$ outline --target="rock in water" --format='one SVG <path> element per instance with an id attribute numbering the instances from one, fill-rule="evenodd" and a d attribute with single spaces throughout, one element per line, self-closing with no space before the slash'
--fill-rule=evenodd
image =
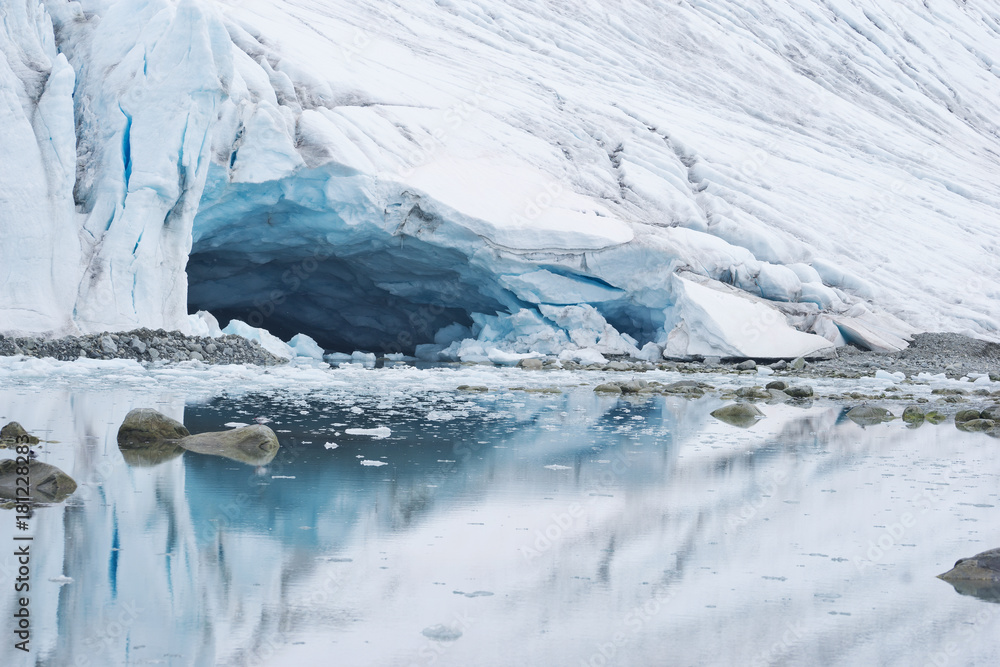
<path id="1" fill-rule="evenodd" d="M 862 426 L 873 425 L 888 421 L 895 419 L 894 415 L 884 408 L 872 406 L 858 406 L 848 411 L 846 415 L 850 420 Z"/>
<path id="2" fill-rule="evenodd" d="M 38 438 L 27 433 L 25 429 L 17 422 L 12 421 L 0 429 L 0 441 L 4 444 L 22 443 L 35 444 L 39 442 Z"/>
<path id="3" fill-rule="evenodd" d="M 970 421 L 981 419 L 981 414 L 978 410 L 970 409 L 962 410 L 956 413 L 955 418 L 955 423 L 958 424 Z"/>
<path id="4" fill-rule="evenodd" d="M 1000 602 L 1000 549 L 993 549 L 978 554 L 970 558 L 959 559 L 951 570 L 937 577 L 948 582 L 961 594 L 974 596 L 994 602 Z"/>
<path id="5" fill-rule="evenodd" d="M 728 424 L 742 428 L 749 428 L 766 416 L 755 405 L 748 403 L 735 403 L 715 410 L 710 414 L 715 418 Z"/>
<path id="6" fill-rule="evenodd" d="M 956 421 L 956 427 L 960 430 L 971 432 L 984 432 L 989 431 L 997 425 L 993 420 L 981 419 L 974 419 L 959 423 Z"/>
<path id="7" fill-rule="evenodd" d="M 807 385 L 802 385 L 798 386 L 790 386 L 783 391 L 788 395 L 794 398 L 809 398 L 814 395 L 814 391 L 812 387 Z"/>
<path id="8" fill-rule="evenodd" d="M 155 410 L 149 409 L 134 409 L 127 414 L 125 419 L 119 429 L 117 437 L 119 447 L 123 449 L 147 445 L 155 442 L 170 441 L 176 441 L 191 434 L 188 429 L 179 422 Z"/>
<path id="9" fill-rule="evenodd" d="M 925 416 L 923 412 L 919 407 L 911 405 L 905 408 L 902 417 L 903 421 L 911 425 L 916 426 L 921 424 L 925 421 Z"/>
<path id="10" fill-rule="evenodd" d="M 29 499 L 38 502 L 57 503 L 62 501 L 75 492 L 77 485 L 75 481 L 61 470 L 51 465 L 30 459 L 28 463 Z M 13 459 L 0 460 L 0 498 L 16 500 L 23 499 L 23 495 L 19 497 L 17 493 L 17 477 L 22 476 L 17 473 L 18 463 Z"/>
<path id="11" fill-rule="evenodd" d="M 267 426 L 257 424 L 227 431 L 211 432 L 188 436 L 179 440 L 177 444 L 186 450 L 202 454 L 221 456 L 252 465 L 266 465 L 273 460 L 280 447 L 276 434 Z"/>
<path id="12" fill-rule="evenodd" d="M 127 465 L 139 467 L 151 467 L 180 456 L 184 450 L 177 445 L 178 440 L 191 434 L 181 423 L 153 409 L 134 409 L 128 413 L 119 429 L 117 437 L 119 448 Z"/>

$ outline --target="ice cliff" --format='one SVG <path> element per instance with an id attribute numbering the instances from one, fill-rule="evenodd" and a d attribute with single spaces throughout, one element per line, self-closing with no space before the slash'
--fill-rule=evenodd
<path id="1" fill-rule="evenodd" d="M 3 271 L 0 331 L 56 334 L 146 326 L 187 329 L 187 312 L 200 309 L 265 328 L 284 338 L 303 331 L 327 348 L 436 353 L 501 360 L 542 353 L 780 357 L 812 354 L 844 341 L 893 349 L 915 330 L 953 330 L 996 338 L 1000 329 L 1000 139 L 994 119 L 1000 99 L 1000 9 L 948 0 L 869 2 L 860 0 L 716 2 L 366 1 L 352 2 L 169 0 L 12 0 L 0 6 L 0 265 Z"/>

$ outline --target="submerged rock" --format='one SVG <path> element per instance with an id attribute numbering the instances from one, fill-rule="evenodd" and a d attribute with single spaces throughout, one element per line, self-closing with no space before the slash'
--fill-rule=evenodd
<path id="1" fill-rule="evenodd" d="M 755 405 L 748 403 L 734 403 L 711 412 L 713 417 L 728 424 L 742 428 L 749 428 L 766 416 Z"/>
<path id="2" fill-rule="evenodd" d="M 911 405 L 905 408 L 902 415 L 903 421 L 911 425 L 919 425 L 923 423 L 925 419 L 925 415 L 919 407 Z"/>
<path id="3" fill-rule="evenodd" d="M 28 469 L 27 474 L 29 485 L 28 489 L 29 499 L 37 502 L 60 503 L 76 491 L 77 485 L 73 479 L 57 467 L 32 459 L 27 462 Z M 23 466 L 23 459 L 20 466 L 15 459 L 7 459 L 0 462 L 0 498 L 15 500 L 24 500 L 23 491 L 20 497 L 17 493 L 18 486 L 16 478 L 25 476 L 18 473 L 17 468 Z"/>
<path id="4" fill-rule="evenodd" d="M 755 399 L 766 399 L 770 398 L 770 394 L 764 389 L 758 386 L 754 386 L 752 387 L 742 387 L 736 390 L 736 395 L 742 398 Z"/>
<path id="5" fill-rule="evenodd" d="M 874 425 L 895 419 L 895 416 L 889 411 L 883 408 L 874 406 L 858 406 L 848 411 L 846 415 L 851 421 L 863 426 Z"/>
<path id="6" fill-rule="evenodd" d="M 252 465 L 266 465 L 274 459 L 280 447 L 276 434 L 267 426 L 257 424 L 225 431 L 203 433 L 182 438 L 177 443 L 182 449 L 202 454 L 220 456 Z"/>
<path id="7" fill-rule="evenodd" d="M 938 411 L 930 411 L 925 415 L 925 419 L 932 424 L 938 424 L 943 423 L 947 419 L 946 415 Z"/>
<path id="8" fill-rule="evenodd" d="M 783 391 L 789 386 L 786 382 L 779 380 L 768 382 L 764 389 L 771 390 L 778 390 Z"/>
<path id="9" fill-rule="evenodd" d="M 970 432 L 982 432 L 989 431 L 996 426 L 996 421 L 985 419 L 973 419 L 959 423 L 956 421 L 956 427 L 960 430 Z"/>

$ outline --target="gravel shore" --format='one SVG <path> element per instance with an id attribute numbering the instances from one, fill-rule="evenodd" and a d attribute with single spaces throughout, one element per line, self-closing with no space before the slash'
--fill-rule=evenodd
<path id="1" fill-rule="evenodd" d="M 153 330 L 143 328 L 127 332 L 94 334 L 53 339 L 26 337 L 13 338 L 0 335 L 0 356 L 23 355 L 33 357 L 49 357 L 67 361 L 80 358 L 105 359 L 131 359 L 143 362 L 176 362 L 196 360 L 211 364 L 236 364 L 275 365 L 286 361 L 266 351 L 258 342 L 234 335 L 224 335 L 219 338 L 188 336 L 175 331 Z"/>

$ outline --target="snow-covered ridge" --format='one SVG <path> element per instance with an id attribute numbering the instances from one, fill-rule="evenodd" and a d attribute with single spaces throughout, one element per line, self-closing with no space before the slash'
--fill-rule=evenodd
<path id="1" fill-rule="evenodd" d="M 0 314 L 6 331 L 63 333 L 147 326 L 186 329 L 188 307 L 266 327 L 284 338 L 303 330 L 327 348 L 408 351 L 421 342 L 477 356 L 587 349 L 610 353 L 776 357 L 810 353 L 850 339 L 895 348 L 914 330 L 954 330 L 995 337 L 1000 329 L 998 134 L 991 117 L 1000 102 L 1000 10 L 950 2 L 777 1 L 694 3 L 431 2 L 216 2 L 211 0 L 27 1 L 6 8 L 0 39 L 0 151 L 0 259 L 7 270 Z"/>

